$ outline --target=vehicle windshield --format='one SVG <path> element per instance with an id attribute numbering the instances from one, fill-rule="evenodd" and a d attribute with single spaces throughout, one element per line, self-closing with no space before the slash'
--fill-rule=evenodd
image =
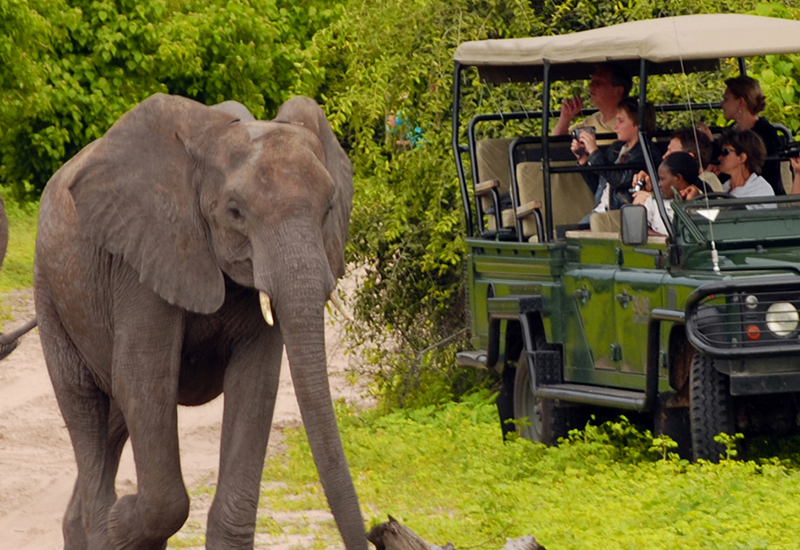
<path id="1" fill-rule="evenodd" d="M 784 239 L 797 239 L 800 235 L 800 197 L 794 196 L 766 197 L 743 199 L 729 199 L 717 198 L 706 201 L 702 198 L 685 202 L 674 201 L 673 208 L 675 213 L 676 239 L 683 244 L 690 244 L 714 241 L 732 244 L 740 243 L 748 246 L 766 240 L 775 242 Z"/>

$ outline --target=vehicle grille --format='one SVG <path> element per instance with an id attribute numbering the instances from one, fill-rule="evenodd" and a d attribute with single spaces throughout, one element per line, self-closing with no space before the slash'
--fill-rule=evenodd
<path id="1" fill-rule="evenodd" d="M 773 277 L 768 279 L 715 283 L 698 288 L 687 300 L 686 317 L 687 335 L 694 346 L 712 356 L 724 357 L 772 356 L 800 352 L 800 277 Z"/>

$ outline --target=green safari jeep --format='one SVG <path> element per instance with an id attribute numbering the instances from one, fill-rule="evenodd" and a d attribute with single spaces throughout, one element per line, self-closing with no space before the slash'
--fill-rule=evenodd
<path id="1" fill-rule="evenodd" d="M 601 407 L 652 415 L 654 429 L 677 440 L 683 452 L 696 459 L 718 460 L 725 447 L 714 439 L 718 433 L 789 433 L 798 427 L 800 413 L 800 195 L 746 200 L 714 195 L 684 202 L 673 200 L 674 218 L 668 218 L 657 184 L 653 192 L 669 235 L 649 238 L 643 207 L 622 207 L 620 232 L 594 232 L 578 222 L 593 207 L 593 196 L 579 174 L 594 168 L 577 166 L 569 148 L 571 137 L 547 135 L 480 139 L 478 127 L 515 120 L 541 120 L 541 128 L 548 128 L 557 112 L 551 91 L 554 82 L 588 79 L 596 62 L 618 62 L 638 78 L 640 122 L 644 121 L 644 101 L 652 75 L 718 70 L 721 60 L 732 59 L 745 74 L 747 57 L 800 52 L 800 22 L 741 15 L 696 15 L 641 21 L 561 36 L 469 42 L 461 45 L 455 55 L 453 143 L 466 221 L 469 316 L 473 350 L 458 353 L 459 364 L 499 369 L 505 386 L 498 400 L 501 419 L 528 419 L 515 425 L 522 436 L 551 445 L 587 420 L 588 412 Z M 478 81 L 498 86 L 523 82 L 542 84 L 540 110 L 479 114 L 469 119 L 461 112 L 464 89 Z M 718 104 L 690 103 L 655 106 L 659 113 L 718 108 Z M 655 183 L 657 174 L 649 153 L 642 165 Z M 747 209 L 748 204 L 768 203 L 775 208 Z M 655 141 L 667 139 L 672 132 L 663 129 Z M 639 134 L 646 151 L 655 144 Z M 779 158 L 788 173 L 788 152 Z M 787 151 L 794 143 L 784 131 Z"/>

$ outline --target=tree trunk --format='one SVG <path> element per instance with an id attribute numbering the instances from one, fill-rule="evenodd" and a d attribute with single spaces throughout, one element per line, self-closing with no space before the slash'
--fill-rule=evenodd
<path id="1" fill-rule="evenodd" d="M 402 525 L 391 516 L 389 516 L 389 521 L 373 527 L 367 535 L 367 539 L 379 550 L 456 550 L 452 544 L 448 543 L 444 546 L 439 546 L 429 543 L 422 539 L 407 527 Z M 547 550 L 536 542 L 532 535 L 527 536 L 512 540 L 508 539 L 502 550 Z"/>

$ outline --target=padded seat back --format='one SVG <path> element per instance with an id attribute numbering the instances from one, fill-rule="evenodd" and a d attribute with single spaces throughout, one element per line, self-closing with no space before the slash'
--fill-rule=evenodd
<path id="1" fill-rule="evenodd" d="M 579 173 L 551 174 L 551 183 L 553 218 L 553 225 L 576 224 L 594 208 L 595 197 Z M 542 162 L 524 162 L 517 165 L 517 175 L 521 204 L 536 200 L 544 201 L 544 188 Z M 523 232 L 526 237 L 534 236 L 537 232 L 535 220 L 526 218 L 523 222 Z M 551 162 L 552 166 L 574 165 L 574 161 Z"/>
<path id="2" fill-rule="evenodd" d="M 501 195 L 509 192 L 511 183 L 511 176 L 509 158 L 509 146 L 512 139 L 487 139 L 476 141 L 476 164 L 479 181 L 486 181 L 492 179 L 500 180 L 500 186 L 498 190 Z M 503 211 L 503 227 L 514 227 L 513 210 Z M 480 200 L 484 211 L 493 204 L 490 196 L 483 196 Z M 488 229 L 493 230 L 497 228 L 494 215 L 488 215 L 488 221 L 489 225 Z"/>

